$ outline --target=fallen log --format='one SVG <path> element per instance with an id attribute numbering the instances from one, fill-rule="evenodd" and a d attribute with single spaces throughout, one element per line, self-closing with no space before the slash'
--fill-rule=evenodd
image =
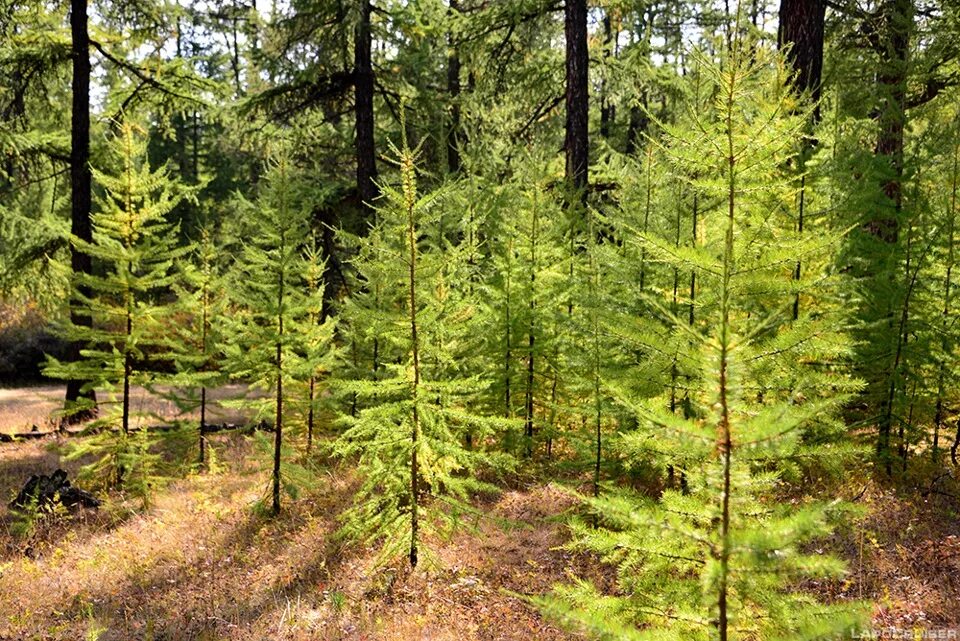
<path id="1" fill-rule="evenodd" d="M 58 469 L 50 475 L 37 474 L 31 475 L 16 497 L 8 506 L 13 510 L 23 510 L 32 507 L 39 510 L 48 510 L 58 504 L 68 508 L 78 507 L 93 508 L 98 508 L 101 504 L 100 500 L 90 493 L 71 485 L 64 470 Z"/>

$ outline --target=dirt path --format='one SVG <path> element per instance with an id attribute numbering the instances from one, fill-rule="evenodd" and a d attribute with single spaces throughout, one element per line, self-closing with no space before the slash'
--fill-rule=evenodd
<path id="1" fill-rule="evenodd" d="M 0 433 L 29 432 L 35 425 L 42 431 L 50 431 L 56 423 L 54 416 L 63 407 L 64 385 L 42 385 L 33 387 L 0 388 Z M 181 413 L 173 401 L 152 395 L 141 387 L 133 387 L 131 395 L 131 407 L 137 414 L 162 416 L 167 419 L 180 418 L 198 418 L 199 412 Z M 246 412 L 226 407 L 220 402 L 231 399 L 242 398 L 247 388 L 241 385 L 228 385 L 209 391 L 208 419 L 209 423 L 241 422 L 247 418 Z M 101 390 L 98 394 L 98 400 L 104 409 L 118 403 L 116 399 Z"/>

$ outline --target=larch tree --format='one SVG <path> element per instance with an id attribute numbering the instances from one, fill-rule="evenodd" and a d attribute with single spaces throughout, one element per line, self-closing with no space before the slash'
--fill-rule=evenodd
<path id="1" fill-rule="evenodd" d="M 105 429 L 74 451 L 76 456 L 94 453 L 96 460 L 87 470 L 106 485 L 123 485 L 147 498 L 155 464 L 149 449 L 149 437 L 141 424 L 134 435 L 132 421 L 141 415 L 131 406 L 131 387 L 151 383 L 157 372 L 157 357 L 165 355 L 163 325 L 167 311 L 157 298 L 171 287 L 176 277 L 172 266 L 187 250 L 176 246 L 177 226 L 166 219 L 170 212 L 187 193 L 168 178 L 166 167 L 152 171 L 146 160 L 146 142 L 142 129 L 127 120 L 110 142 L 111 159 L 116 165 L 115 172 L 92 172 L 104 192 L 100 209 L 91 217 L 93 242 L 72 238 L 78 249 L 102 265 L 103 271 L 78 278 L 74 295 L 79 303 L 78 312 L 91 320 L 91 325 L 70 323 L 64 333 L 73 342 L 81 345 L 80 359 L 66 362 L 50 359 L 46 371 L 48 376 L 84 382 L 79 391 L 84 393 L 101 387 L 112 397 L 120 397 L 115 410 L 99 417 L 91 427 Z"/>
<path id="2" fill-rule="evenodd" d="M 220 344 L 227 298 L 223 294 L 223 278 L 219 255 L 213 234 L 207 227 L 201 229 L 199 239 L 192 245 L 190 259 L 180 264 L 178 281 L 173 286 L 178 299 L 174 309 L 178 318 L 168 337 L 169 350 L 177 371 L 167 382 L 174 388 L 169 393 L 182 412 L 200 411 L 197 426 L 198 459 L 201 466 L 207 465 L 208 391 L 224 381 L 224 374 L 221 370 Z"/>
<path id="3" fill-rule="evenodd" d="M 496 459 L 482 449 L 465 445 L 468 432 L 478 445 L 496 428 L 498 421 L 476 415 L 464 400 L 472 398 L 483 381 L 443 376 L 451 344 L 439 339 L 451 323 L 463 320 L 464 309 L 444 304 L 442 236 L 437 223 L 441 216 L 442 194 L 437 192 L 419 195 L 416 171 L 416 154 L 404 141 L 402 148 L 394 149 L 400 174 L 400 186 L 382 184 L 383 199 L 377 205 L 377 223 L 363 242 L 355 265 L 368 292 L 376 290 L 375 307 L 355 310 L 360 317 L 367 316 L 381 328 L 375 340 L 389 347 L 390 360 L 378 361 L 376 376 L 339 382 L 342 393 L 355 394 L 360 398 L 355 415 L 345 413 L 340 420 L 346 427 L 333 448 L 338 455 L 356 461 L 362 480 L 354 505 L 344 516 L 344 532 L 358 541 L 380 544 L 379 562 L 384 563 L 403 555 L 414 568 L 429 549 L 429 541 L 457 526 L 471 492 L 491 489 L 476 475 L 482 465 L 493 465 Z M 355 320 L 354 329 L 365 325 Z"/>
<path id="4" fill-rule="evenodd" d="M 243 239 L 240 254 L 229 275 L 230 302 L 228 331 L 233 338 L 224 345 L 227 364 L 232 376 L 249 384 L 253 395 L 244 403 L 255 410 L 255 420 L 273 419 L 273 435 L 270 491 L 271 509 L 275 515 L 280 512 L 282 490 L 295 494 L 300 470 L 284 457 L 284 427 L 290 414 L 291 396 L 308 381 L 311 372 L 317 376 L 316 366 L 329 344 L 330 332 L 318 336 L 316 311 L 322 306 L 323 292 L 314 279 L 320 266 L 305 261 L 303 252 L 308 240 L 308 210 L 303 200 L 304 186 L 290 161 L 290 150 L 281 142 L 281 148 L 273 152 L 257 198 L 252 202 L 241 199 L 238 204 L 241 215 L 240 227 L 235 230 Z"/>
<path id="5" fill-rule="evenodd" d="M 738 37 L 721 65 L 702 58 L 693 73 L 702 77 L 714 99 L 708 110 L 693 114 L 694 124 L 667 127 L 666 154 L 679 170 L 694 174 L 699 191 L 719 206 L 704 214 L 704 245 L 680 250 L 655 236 L 640 238 L 659 259 L 681 266 L 697 265 L 712 299 L 703 302 L 693 326 L 661 304 L 660 318 L 685 333 L 696 347 L 704 384 L 691 392 L 695 410 L 686 418 L 664 408 L 661 398 L 641 399 L 626 391 L 614 394 L 637 418 L 640 428 L 620 445 L 625 456 L 646 456 L 664 440 L 680 443 L 686 452 L 684 489 L 668 489 L 656 500 L 623 490 L 586 500 L 600 527 L 574 521 L 571 548 L 592 551 L 617 567 L 618 594 L 605 596 L 584 580 L 559 589 L 555 599 L 542 602 L 550 613 L 601 638 L 672 639 L 816 638 L 845 632 L 860 621 L 864 610 L 855 604 L 826 605 L 791 586 L 802 577 L 835 577 L 844 574 L 840 561 L 808 549 L 808 542 L 829 533 L 840 506 L 814 502 L 787 507 L 776 500 L 777 485 L 802 461 L 810 439 L 857 387 L 843 375 L 819 369 L 812 363 L 850 352 L 834 328 L 809 317 L 791 322 L 789 294 L 798 287 L 824 286 L 820 279 L 793 280 L 790 275 L 795 256 L 824 250 L 822 245 L 798 235 L 781 208 L 793 183 L 784 161 L 794 153 L 807 114 L 790 115 L 792 99 L 779 82 L 775 59 L 759 46 L 747 54 Z M 818 457 L 836 456 L 839 452 L 817 445 Z"/>

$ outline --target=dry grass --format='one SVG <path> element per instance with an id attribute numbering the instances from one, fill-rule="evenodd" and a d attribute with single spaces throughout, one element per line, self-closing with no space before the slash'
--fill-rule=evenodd
<path id="1" fill-rule="evenodd" d="M 868 596 L 877 603 L 874 620 L 878 627 L 895 626 L 907 629 L 914 627 L 960 628 L 960 502 L 954 497 L 938 495 L 919 496 L 915 491 L 899 494 L 893 490 L 872 486 L 862 499 L 868 509 L 868 514 L 858 525 L 849 542 L 852 576 L 851 589 Z"/>
<path id="2" fill-rule="evenodd" d="M 423 639 L 462 641 L 485 640 L 575 639 L 543 619 L 528 603 L 510 594 L 541 594 L 571 574 L 588 577 L 610 589 L 611 574 L 590 559 L 559 550 L 565 536 L 562 516 L 575 505 L 569 495 L 552 485 L 532 482 L 476 504 L 490 518 L 446 541 L 435 542 L 442 569 L 411 572 L 403 565 L 375 570 L 372 551 L 342 544 L 335 536 L 337 517 L 353 497 L 355 479 L 345 466 L 322 467 L 315 488 L 296 502 L 289 502 L 278 519 L 261 517 L 252 507 L 267 488 L 267 476 L 258 468 L 249 438 L 235 433 L 214 437 L 225 471 L 179 479 L 158 493 L 155 504 L 145 512 L 121 496 L 112 496 L 106 508 L 42 526 L 29 538 L 10 534 L 10 515 L 0 506 L 0 639 L 75 640 L 97 631 L 102 641 L 157 640 L 310 640 Z M 849 560 L 851 575 L 844 584 L 817 586 L 828 597 L 874 599 L 876 625 L 960 626 L 960 547 L 957 518 L 947 497 L 911 500 L 871 484 L 859 500 L 869 511 L 857 528 L 837 534 L 828 544 Z M 62 465 L 57 440 L 0 445 L 0 498 L 6 499 L 28 474 Z"/>
<path id="3" fill-rule="evenodd" d="M 266 487 L 266 477 L 251 461 L 249 441 L 236 433 L 216 437 L 227 472 L 193 476 L 175 482 L 159 494 L 151 510 L 137 513 L 122 497 L 112 497 L 109 508 L 45 528 L 27 540 L 7 535 L 0 563 L 0 639 L 79 639 L 92 630 L 103 630 L 102 641 L 138 639 L 439 639 L 572 639 L 546 622 L 528 604 L 503 592 L 542 593 L 569 571 L 589 572 L 586 561 L 554 548 L 563 542 L 563 528 L 553 517 L 572 503 L 569 497 L 549 485 L 510 491 L 482 506 L 499 519 L 481 520 L 476 530 L 437 544 L 443 569 L 409 572 L 404 565 L 374 571 L 372 551 L 344 546 L 334 537 L 337 516 L 352 498 L 353 480 L 349 471 L 335 466 L 322 473 L 315 492 L 288 505 L 279 519 L 260 518 L 252 506 Z M 54 441 L 7 445 L 0 453 L 0 495 L 7 496 L 27 473 L 60 465 Z M 0 510 L 0 522 L 9 523 L 9 515 Z M 513 527 L 503 527 L 503 520 L 517 521 Z"/>

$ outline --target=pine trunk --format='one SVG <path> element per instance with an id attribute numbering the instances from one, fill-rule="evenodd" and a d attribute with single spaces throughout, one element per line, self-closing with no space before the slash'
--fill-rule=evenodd
<path id="1" fill-rule="evenodd" d="M 91 207 L 91 172 L 89 164 L 89 138 L 90 134 L 89 89 L 91 70 L 87 10 L 87 0 L 71 0 L 71 26 L 73 67 L 70 171 L 71 187 L 71 234 L 78 239 L 88 243 L 92 242 Z M 79 400 L 97 403 L 94 390 L 82 391 L 83 382 L 78 380 L 68 380 L 65 397 L 65 408 L 69 410 Z M 92 273 L 91 257 L 71 244 L 71 268 L 75 278 Z M 92 319 L 89 314 L 78 311 L 75 301 L 71 308 L 71 323 L 77 327 L 92 328 Z M 73 423 L 92 418 L 96 412 L 95 408 L 74 414 L 69 414 L 64 422 Z M 80 361 L 80 352 L 84 345 L 75 341 L 70 347 L 69 360 Z M 91 292 L 87 285 L 80 283 L 77 288 L 82 298 L 90 298 Z"/>
<path id="2" fill-rule="evenodd" d="M 377 175 L 375 155 L 374 122 L 374 77 L 372 65 L 371 6 L 369 0 L 362 0 L 360 8 L 360 19 L 356 29 L 354 48 L 355 106 L 357 181 L 358 196 L 368 211 L 372 210 L 370 205 L 377 196 L 377 190 L 375 179 Z"/>
<path id="3" fill-rule="evenodd" d="M 881 186 L 890 203 L 892 214 L 870 222 L 869 231 L 886 242 L 895 243 L 898 236 L 898 217 L 902 207 L 902 190 L 904 135 L 906 119 L 906 99 L 909 49 L 913 7 L 912 0 L 888 0 L 880 10 L 884 22 L 883 37 L 879 39 L 878 49 L 881 59 L 877 76 L 878 89 L 880 96 L 877 120 L 878 131 L 875 154 L 886 160 L 893 170 L 892 175 Z"/>
<path id="4" fill-rule="evenodd" d="M 792 85 L 799 92 L 808 92 L 813 101 L 818 101 L 821 93 L 821 82 L 823 63 L 825 12 L 826 6 L 825 0 L 781 0 L 779 15 L 778 42 L 780 50 L 786 50 L 786 57 L 792 68 L 794 74 Z M 819 108 L 814 117 L 819 120 Z"/>
<path id="5" fill-rule="evenodd" d="M 588 180 L 588 64 L 587 33 L 587 11 L 586 0 L 565 0 L 566 72 L 566 135 L 565 139 L 566 159 L 566 179 L 569 187 L 575 191 L 580 199 L 585 199 Z"/>

